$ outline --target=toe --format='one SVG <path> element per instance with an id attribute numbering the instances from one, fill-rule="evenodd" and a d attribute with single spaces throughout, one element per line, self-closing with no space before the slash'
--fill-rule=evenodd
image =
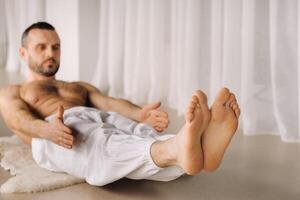
<path id="1" fill-rule="evenodd" d="M 239 104 L 238 106 L 237 102 L 235 102 L 230 106 L 231 108 L 234 112 L 237 118 L 238 116 L 239 118 L 240 113 Z"/>
<path id="2" fill-rule="evenodd" d="M 230 95 L 226 103 L 226 106 L 229 107 L 230 107 L 230 104 L 236 100 L 235 95 L 232 93 L 230 93 Z"/>
<path id="3" fill-rule="evenodd" d="M 186 119 L 189 123 L 190 122 L 193 120 L 194 116 L 195 115 L 191 112 L 188 112 L 186 115 Z"/>
<path id="4" fill-rule="evenodd" d="M 188 112 L 193 114 L 195 109 L 195 105 L 194 107 L 190 107 L 190 105 L 188 108 Z"/>
<path id="5" fill-rule="evenodd" d="M 197 90 L 196 93 L 196 94 L 198 98 L 199 104 L 202 110 L 205 112 L 209 111 L 209 109 L 207 103 L 207 98 L 206 94 L 202 91 L 201 90 Z"/>
<path id="6" fill-rule="evenodd" d="M 238 118 L 240 115 L 240 109 L 238 108 L 234 110 L 235 112 L 236 117 Z"/>
<path id="7" fill-rule="evenodd" d="M 190 101 L 187 109 L 186 118 L 187 121 L 190 122 L 193 120 L 194 116 L 195 109 L 196 109 L 199 104 L 199 99 L 197 93 L 195 93 L 192 97 Z"/>
<path id="8" fill-rule="evenodd" d="M 188 108 L 189 111 L 193 112 L 193 111 L 198 104 L 199 104 L 198 97 L 195 95 L 193 95 L 189 103 Z"/>
<path id="9" fill-rule="evenodd" d="M 197 90 L 195 94 L 196 94 L 199 100 L 199 105 L 198 103 L 197 109 L 199 106 L 199 112 L 200 110 L 202 114 L 204 127 L 206 127 L 207 126 L 209 122 L 211 117 L 209 108 L 207 102 L 207 98 L 206 94 L 202 91 L 201 90 Z"/>
<path id="10" fill-rule="evenodd" d="M 195 93 L 195 94 L 198 98 L 199 103 L 207 103 L 207 97 L 203 91 L 199 90 L 198 89 Z"/>
<path id="11" fill-rule="evenodd" d="M 228 88 L 222 88 L 217 95 L 215 101 L 215 103 L 220 103 L 225 105 L 226 101 L 227 102 L 230 97 L 230 92 Z"/>
<path id="12" fill-rule="evenodd" d="M 232 109 L 233 105 L 237 104 L 237 101 L 235 100 L 231 102 L 230 103 L 229 107 L 231 107 Z"/>
<path id="13" fill-rule="evenodd" d="M 238 106 L 239 105 L 235 104 L 232 106 L 232 110 L 233 108 L 234 110 L 238 108 Z"/>
<path id="14" fill-rule="evenodd" d="M 197 103 L 196 103 L 192 101 L 189 103 L 189 107 L 194 108 L 196 107 Z"/>
<path id="15" fill-rule="evenodd" d="M 196 95 L 193 95 L 191 99 L 191 103 L 192 102 L 196 104 L 200 103 L 199 102 L 198 99 Z"/>

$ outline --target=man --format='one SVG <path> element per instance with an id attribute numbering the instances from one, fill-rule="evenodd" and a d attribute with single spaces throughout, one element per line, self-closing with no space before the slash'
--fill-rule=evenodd
<path id="1" fill-rule="evenodd" d="M 186 123 L 175 136 L 171 135 L 161 136 L 157 133 L 164 131 L 168 126 L 169 121 L 166 113 L 158 110 L 160 103 L 155 103 L 140 107 L 126 100 L 109 97 L 104 95 L 95 87 L 85 82 L 67 82 L 56 80 L 55 75 L 59 68 L 60 60 L 60 39 L 53 26 L 45 22 L 38 22 L 27 28 L 22 36 L 22 46 L 20 50 L 20 56 L 28 65 L 30 73 L 27 82 L 2 88 L 0 92 L 0 109 L 7 126 L 26 143 L 32 146 L 33 157 L 39 166 L 55 171 L 62 171 L 84 179 L 89 183 L 95 185 L 104 185 L 124 177 L 135 179 L 145 179 L 165 181 L 173 180 L 185 173 L 191 175 L 197 174 L 202 170 L 209 172 L 214 170 L 219 166 L 228 145 L 237 128 L 240 110 L 234 95 L 226 88 L 221 89 L 215 100 L 211 109 L 208 108 L 206 95 L 198 89 L 191 98 L 185 116 Z"/>

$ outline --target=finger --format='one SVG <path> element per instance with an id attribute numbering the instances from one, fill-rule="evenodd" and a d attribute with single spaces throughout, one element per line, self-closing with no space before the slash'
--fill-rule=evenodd
<path id="1" fill-rule="evenodd" d="M 64 139 L 63 137 L 63 143 L 66 145 L 72 146 L 73 145 L 73 141 L 72 140 Z"/>
<path id="2" fill-rule="evenodd" d="M 157 132 L 162 132 L 164 129 L 160 127 L 154 126 L 156 127 L 154 127 Z"/>
<path id="3" fill-rule="evenodd" d="M 63 143 L 59 143 L 59 145 L 65 148 L 70 149 L 73 147 L 71 145 L 67 145 Z"/>
<path id="4" fill-rule="evenodd" d="M 64 133 L 60 136 L 64 141 L 68 141 L 73 142 L 74 140 L 74 136 L 66 133 Z"/>
<path id="5" fill-rule="evenodd" d="M 166 117 L 167 119 L 168 115 L 167 113 L 163 111 L 153 110 L 152 112 L 154 116 L 159 117 Z"/>
<path id="6" fill-rule="evenodd" d="M 167 119 L 169 118 L 161 117 L 158 116 L 155 118 L 157 122 L 167 123 L 167 124 L 171 122 Z"/>
<path id="7" fill-rule="evenodd" d="M 64 142 L 65 141 L 71 144 L 74 142 L 74 136 L 66 133 L 64 132 L 57 132 L 54 137 L 54 140 L 53 141 L 57 144 L 61 142 Z"/>
<path id="8" fill-rule="evenodd" d="M 58 144 L 63 146 L 66 147 L 71 147 L 73 145 L 73 141 L 72 141 L 61 136 L 60 136 L 58 140 Z"/>
<path id="9" fill-rule="evenodd" d="M 64 126 L 64 130 L 63 128 L 64 132 L 65 132 L 70 135 L 72 135 L 73 132 L 72 129 L 68 128 L 70 127 Z"/>
<path id="10" fill-rule="evenodd" d="M 63 119 L 64 109 L 62 105 L 59 105 L 58 107 L 58 111 L 56 117 L 57 115 L 57 118 L 61 120 L 63 123 Z"/>
<path id="11" fill-rule="evenodd" d="M 155 103 L 151 103 L 143 107 L 147 110 L 150 110 L 157 109 L 161 106 L 161 102 L 153 102 Z"/>
<path id="12" fill-rule="evenodd" d="M 67 126 L 61 122 L 59 124 L 61 130 L 66 133 L 70 135 L 72 135 L 73 132 L 72 129 Z"/>
<path id="13" fill-rule="evenodd" d="M 169 124 L 165 123 L 158 122 L 153 125 L 156 127 L 162 128 L 166 128 L 169 126 L 167 125 Z"/>
<path id="14" fill-rule="evenodd" d="M 74 140 L 74 136 L 69 134 L 64 133 L 62 137 L 66 140 L 73 142 Z"/>

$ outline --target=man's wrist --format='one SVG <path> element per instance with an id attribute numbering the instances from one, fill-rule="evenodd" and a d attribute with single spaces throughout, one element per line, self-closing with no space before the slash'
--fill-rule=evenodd
<path id="1" fill-rule="evenodd" d="M 48 126 L 48 122 L 45 121 L 40 119 L 36 119 L 35 121 L 34 119 L 33 126 L 33 130 L 31 131 L 32 135 L 32 137 L 35 137 L 47 139 L 47 135 L 46 134 L 49 129 Z"/>
<path id="2" fill-rule="evenodd" d="M 137 108 L 136 113 L 135 111 L 134 119 L 138 122 L 143 122 L 144 121 L 142 109 L 141 108 Z"/>

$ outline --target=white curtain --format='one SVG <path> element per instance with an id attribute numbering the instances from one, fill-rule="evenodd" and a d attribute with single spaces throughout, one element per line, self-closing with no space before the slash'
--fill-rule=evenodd
<path id="1" fill-rule="evenodd" d="M 240 128 L 247 134 L 277 134 L 285 141 L 300 141 L 299 127 L 300 123 L 299 110 L 300 86 L 299 81 L 300 45 L 300 3 L 296 0 L 180 0 L 153 0 L 149 1 L 129 0 L 100 0 L 99 48 L 99 54 L 98 65 L 93 78 L 93 83 L 113 96 L 125 97 L 137 103 L 143 103 L 162 99 L 165 104 L 177 109 L 183 114 L 188 100 L 195 89 L 200 88 L 206 92 L 211 102 L 219 89 L 224 86 L 229 87 L 237 96 L 242 112 Z"/>
<path id="2" fill-rule="evenodd" d="M 33 23 L 45 19 L 45 0 L 1 0 L 4 5 L 1 10 L 5 11 L 1 14 L 5 17 L 7 37 L 6 41 L 8 45 L 7 52 L 6 64 L 5 64 L 7 71 L 21 71 L 21 73 L 25 75 L 27 72 L 27 67 L 22 63 L 20 63 L 19 54 L 18 54 L 21 43 L 21 36 L 23 32 L 27 27 Z"/>
<path id="3" fill-rule="evenodd" d="M 7 50 L 7 43 L 6 26 L 6 19 L 4 5 L 4 1 L 2 0 L 0 0 L 0 68 L 4 67 L 5 66 Z"/>

